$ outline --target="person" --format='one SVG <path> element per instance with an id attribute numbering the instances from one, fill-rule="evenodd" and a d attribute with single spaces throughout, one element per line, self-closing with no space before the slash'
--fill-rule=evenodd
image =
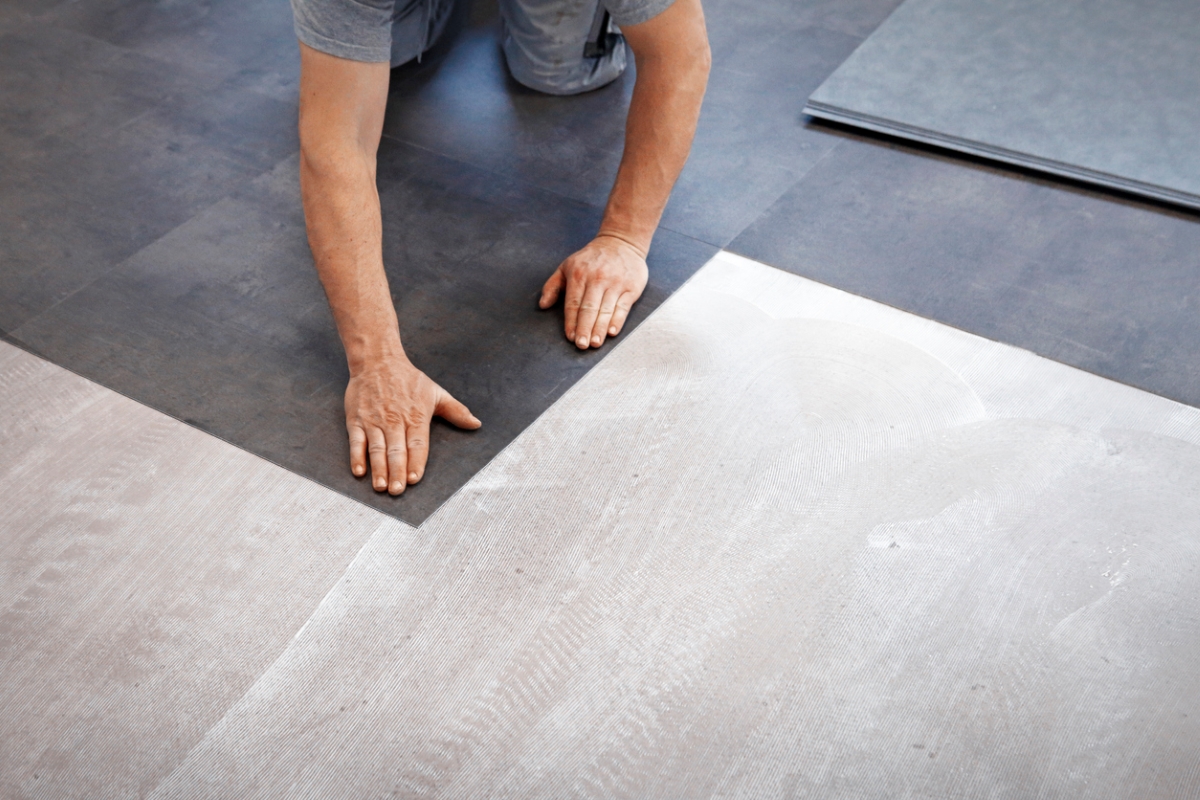
<path id="1" fill-rule="evenodd" d="M 435 414 L 464 430 L 482 425 L 467 408 L 412 364 L 405 352 L 382 261 L 381 213 L 376 184 L 376 156 L 381 137 L 391 67 L 420 56 L 444 30 L 454 0 L 291 0 L 301 57 L 299 112 L 301 191 L 310 248 L 345 350 L 350 374 L 344 400 L 352 473 L 360 478 L 370 470 L 373 489 L 397 495 L 422 478 L 427 462 L 430 425 Z M 690 150 L 708 77 L 710 54 L 701 0 L 501 0 L 502 48 L 514 79 L 536 90 L 562 96 L 592 90 L 617 78 L 625 67 L 627 46 L 636 63 L 636 79 L 627 117 L 624 151 L 598 232 L 587 245 L 562 261 L 544 284 L 538 304 L 546 310 L 563 298 L 565 335 L 580 349 L 596 348 L 619 333 L 648 280 L 647 253 L 666 202 Z"/>

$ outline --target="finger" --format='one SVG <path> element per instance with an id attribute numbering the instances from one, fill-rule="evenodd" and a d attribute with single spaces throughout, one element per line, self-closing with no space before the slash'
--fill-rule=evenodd
<path id="1" fill-rule="evenodd" d="M 564 306 L 564 330 L 568 339 L 574 341 L 577 328 L 576 324 L 585 289 L 585 283 L 577 278 L 568 278 L 566 284 Z"/>
<path id="2" fill-rule="evenodd" d="M 376 491 L 385 491 L 387 487 L 388 473 L 386 437 L 381 429 L 372 427 L 366 431 L 368 446 L 368 451 L 373 487 Z"/>
<path id="3" fill-rule="evenodd" d="M 603 298 L 604 291 L 603 287 L 594 285 L 588 287 L 580 307 L 577 322 L 575 342 L 580 349 L 586 349 L 591 342 L 591 334 L 598 316 Z"/>
<path id="4" fill-rule="evenodd" d="M 361 477 L 366 474 L 367 464 L 367 437 L 363 429 L 357 425 L 349 425 L 348 430 L 351 473 L 357 477 Z"/>
<path id="5" fill-rule="evenodd" d="M 413 421 L 406 429 L 407 461 L 407 483 L 411 485 L 419 481 L 423 476 L 426 466 L 429 448 L 430 418 L 421 418 Z"/>
<path id="6" fill-rule="evenodd" d="M 593 347 L 598 347 L 602 345 L 606 337 L 620 292 L 615 290 L 607 290 L 604 294 L 596 320 L 592 328 L 591 341 Z"/>
<path id="7" fill-rule="evenodd" d="M 621 331 L 630 311 L 635 299 L 631 293 L 625 292 L 617 301 L 608 330 L 608 336 L 615 336 Z"/>
<path id="8" fill-rule="evenodd" d="M 388 478 L 387 491 L 393 495 L 398 495 L 404 492 L 406 484 L 408 455 L 407 450 L 407 439 L 405 429 L 401 427 L 389 429 L 386 433 L 387 443 L 386 447 Z"/>
<path id="9" fill-rule="evenodd" d="M 543 286 L 541 295 L 539 301 L 539 307 L 543 309 L 550 308 L 556 302 L 565 283 L 565 277 L 560 266 L 550 277 Z"/>
<path id="10" fill-rule="evenodd" d="M 439 396 L 434 413 L 457 427 L 469 430 L 479 429 L 482 423 L 470 412 L 466 406 L 457 400 L 444 390 L 439 390 Z"/>

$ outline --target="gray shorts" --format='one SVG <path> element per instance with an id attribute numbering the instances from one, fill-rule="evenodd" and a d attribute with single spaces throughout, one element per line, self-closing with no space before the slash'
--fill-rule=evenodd
<path id="1" fill-rule="evenodd" d="M 576 94 L 603 86 L 621 75 L 626 65 L 625 45 L 616 26 L 631 26 L 649 20 L 668 8 L 674 0 L 499 0 L 503 22 L 502 45 L 510 71 L 516 80 L 530 88 L 556 95 Z M 291 0 L 297 38 L 308 46 L 331 55 L 363 62 L 390 62 L 393 67 L 418 57 L 437 41 L 449 19 L 455 0 Z"/>

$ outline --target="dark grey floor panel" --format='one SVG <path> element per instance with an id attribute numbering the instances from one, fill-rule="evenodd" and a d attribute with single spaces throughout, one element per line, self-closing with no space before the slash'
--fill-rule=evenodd
<path id="1" fill-rule="evenodd" d="M 425 480 L 398 499 L 375 493 L 367 481 L 349 475 L 341 403 L 347 375 L 341 348 L 305 242 L 294 159 L 195 217 L 66 300 L 14 332 L 19 342 L 57 363 L 411 523 L 419 524 L 610 350 L 579 352 L 561 334 L 561 310 L 541 312 L 535 306 L 541 284 L 562 258 L 591 239 L 600 211 L 400 143 L 385 141 L 380 157 L 379 179 L 385 224 L 385 254 L 406 348 L 415 363 L 466 404 L 485 423 L 481 431 L 466 433 L 439 422 L 433 431 L 431 461 Z M 662 230 L 651 253 L 651 283 L 631 318 L 630 330 L 713 254 L 717 248 Z"/>
<path id="2" fill-rule="evenodd" d="M 195 0 L 191 2 L 146 2 L 142 0 L 92 0 L 62 3 L 38 17 L 39 21 L 75 30 L 116 45 L 191 69 L 200 69 L 236 84 L 292 102 L 298 89 L 299 57 L 293 31 L 290 5 L 285 2 L 247 2 L 243 0 Z"/>
<path id="3" fill-rule="evenodd" d="M 1200 3 L 1185 0 L 908 0 L 811 96 L 807 110 L 815 115 L 1200 208 L 1200 46 Z"/>
<path id="4" fill-rule="evenodd" d="M 766 208 L 837 142 L 804 125 L 803 100 L 862 40 L 857 36 L 813 25 L 815 20 L 839 20 L 832 5 L 762 7 L 738 1 L 705 4 L 713 51 L 713 70 L 692 154 L 663 217 L 665 227 L 722 246 Z M 395 71 L 385 131 L 390 136 L 590 204 L 603 205 L 615 177 L 623 145 L 625 111 L 634 82 L 632 69 L 614 84 L 578 97 L 550 97 L 523 88 L 509 77 L 498 44 L 498 19 L 491 3 L 479 2 L 460 34 L 421 65 Z M 875 3 L 847 10 L 847 27 L 852 21 L 885 15 L 890 3 Z"/>
<path id="5" fill-rule="evenodd" d="M 19 24 L 0 36 L 0 164 L 0 261 L 5 265 L 0 296 L 0 329 L 11 330 L 82 287 L 116 264 L 263 172 L 296 148 L 295 105 L 222 83 L 206 73 L 164 67 L 163 63 L 77 33 L 39 24 Z"/>
<path id="6" fill-rule="evenodd" d="M 1168 207 L 1126 200 L 1120 197 L 878 141 L 847 139 L 730 245 L 730 250 L 861 295 L 1193 405 L 1200 405 L 1200 309 L 1200 216 Z"/>

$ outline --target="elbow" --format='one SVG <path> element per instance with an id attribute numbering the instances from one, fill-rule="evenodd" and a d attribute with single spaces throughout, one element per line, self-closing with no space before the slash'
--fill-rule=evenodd
<path id="1" fill-rule="evenodd" d="M 681 92 L 688 95 L 703 94 L 706 88 L 712 64 L 711 50 L 705 37 L 690 46 L 677 48 L 672 52 L 661 54 L 635 53 L 639 82 L 645 81 L 649 85 L 655 85 L 668 92 Z"/>
<path id="2" fill-rule="evenodd" d="M 696 47 L 689 50 L 687 56 L 677 62 L 676 80 L 679 86 L 689 93 L 702 97 L 706 91 L 712 65 L 712 54 L 706 37 Z"/>
<path id="3" fill-rule="evenodd" d="M 319 182 L 344 180 L 357 176 L 366 168 L 368 172 L 374 173 L 374 160 L 350 137 L 338 136 L 327 131 L 308 129 L 302 124 L 300 130 L 300 168 L 302 180 Z"/>

